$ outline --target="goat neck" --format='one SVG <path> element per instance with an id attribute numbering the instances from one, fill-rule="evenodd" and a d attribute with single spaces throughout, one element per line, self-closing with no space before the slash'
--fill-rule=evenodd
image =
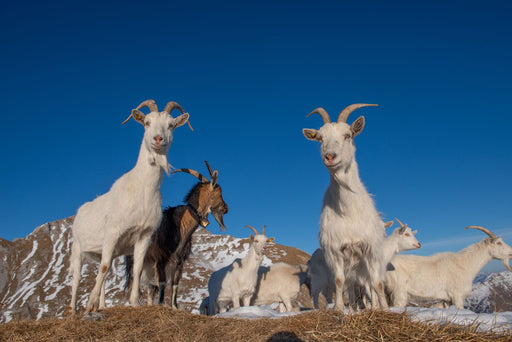
<path id="1" fill-rule="evenodd" d="M 468 276 L 474 279 L 480 270 L 488 263 L 493 259 L 492 255 L 489 252 L 489 248 L 488 244 L 490 239 L 485 239 L 481 241 L 473 244 L 456 253 L 459 258 L 467 265 L 470 266 L 466 269 Z"/>
<path id="2" fill-rule="evenodd" d="M 255 248 L 251 247 L 246 257 L 241 260 L 243 267 L 255 268 L 259 267 L 263 259 L 264 254 L 256 252 Z"/>

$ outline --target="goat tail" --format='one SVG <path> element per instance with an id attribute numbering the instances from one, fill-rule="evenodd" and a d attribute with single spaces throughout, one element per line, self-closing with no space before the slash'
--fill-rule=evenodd
<path id="1" fill-rule="evenodd" d="M 124 292 L 128 292 L 131 286 L 133 277 L 132 278 L 133 272 L 133 265 L 134 259 L 133 261 L 133 256 L 129 255 L 125 255 L 123 264 L 125 273 L 125 277 Z"/>

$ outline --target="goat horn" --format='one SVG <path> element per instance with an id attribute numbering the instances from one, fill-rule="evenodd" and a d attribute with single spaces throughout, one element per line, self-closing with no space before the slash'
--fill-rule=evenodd
<path id="1" fill-rule="evenodd" d="M 370 106 L 379 106 L 376 104 L 368 104 L 360 103 L 358 104 L 353 104 L 348 106 L 340 112 L 339 116 L 338 117 L 337 122 L 346 122 L 350 114 L 354 111 L 360 108 Z"/>
<path id="2" fill-rule="evenodd" d="M 168 102 L 163 111 L 170 115 L 171 115 L 172 110 L 177 109 L 183 114 L 185 114 L 185 112 L 181 106 L 177 103 L 173 101 L 169 101 L 171 102 Z M 190 129 L 193 131 L 193 129 L 191 125 L 189 120 L 187 120 L 187 123 Z"/>
<path id="3" fill-rule="evenodd" d="M 167 113 L 167 114 L 171 114 L 172 110 L 177 109 L 183 114 L 185 113 L 185 112 L 181 106 L 177 103 L 173 101 L 169 101 L 171 102 L 168 102 L 163 111 Z"/>
<path id="4" fill-rule="evenodd" d="M 266 225 L 264 225 L 262 229 L 262 235 L 265 235 L 265 229 Z"/>
<path id="5" fill-rule="evenodd" d="M 209 181 L 209 180 L 198 172 L 194 170 L 185 168 L 181 169 L 179 169 L 172 171 L 173 174 L 179 172 L 185 172 L 190 174 L 194 176 L 198 179 L 203 183 L 208 183 Z"/>
<path id="6" fill-rule="evenodd" d="M 247 225 L 244 227 L 250 228 L 255 234 L 256 235 L 260 235 L 258 231 L 253 227 L 248 225 Z"/>
<path id="7" fill-rule="evenodd" d="M 485 233 L 491 238 L 496 238 L 496 235 L 489 230 L 489 229 L 479 226 L 469 226 L 465 228 L 465 230 L 470 229 L 476 229 L 480 230 Z"/>
<path id="8" fill-rule="evenodd" d="M 136 109 L 138 110 L 142 108 L 143 107 L 147 107 L 149 108 L 151 112 L 158 112 L 158 108 L 154 100 L 150 99 L 150 100 L 143 101 Z"/>
<path id="9" fill-rule="evenodd" d="M 399 223 L 401 227 L 404 227 L 408 225 L 402 223 L 400 220 L 395 217 L 395 220 Z"/>
<path id="10" fill-rule="evenodd" d="M 317 108 L 307 115 L 306 117 L 308 117 L 313 114 L 316 113 L 320 115 L 322 117 L 324 124 L 332 122 L 331 121 L 329 115 L 323 108 L 319 107 L 320 108 Z"/>
<path id="11" fill-rule="evenodd" d="M 213 175 L 213 172 L 208 162 L 206 160 L 204 161 L 208 169 L 210 176 L 211 179 Z"/>
<path id="12" fill-rule="evenodd" d="M 150 110 L 150 112 L 158 112 L 158 109 L 156 104 L 154 100 L 151 99 L 149 100 L 144 101 L 140 104 L 139 104 L 135 110 L 138 110 L 142 108 L 143 107 L 148 107 Z M 128 122 L 131 117 L 132 119 L 133 114 L 133 110 L 132 112 L 126 120 L 122 122 L 123 126 L 126 122 Z"/>

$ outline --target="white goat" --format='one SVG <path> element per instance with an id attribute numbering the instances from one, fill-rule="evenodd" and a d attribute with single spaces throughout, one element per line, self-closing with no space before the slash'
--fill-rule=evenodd
<path id="1" fill-rule="evenodd" d="M 490 236 L 456 253 L 450 252 L 439 253 L 431 256 L 397 255 L 391 261 L 391 270 L 386 273 L 386 289 L 390 296 L 391 305 L 403 307 L 407 305 L 409 301 L 421 302 L 430 301 L 442 301 L 453 304 L 462 309 L 464 299 L 471 292 L 473 280 L 479 271 L 492 259 L 500 259 L 508 270 L 512 271 L 508 261 L 512 256 L 512 247 L 503 242 L 502 238 L 495 235 L 487 229 L 479 226 L 469 226 L 464 229 L 478 229 Z"/>
<path id="2" fill-rule="evenodd" d="M 315 308 L 319 309 L 318 301 L 320 292 L 324 295 L 328 303 L 332 303 L 332 297 L 335 289 L 333 277 L 327 266 L 322 250 L 319 247 L 313 254 L 311 258 L 308 262 L 308 269 L 311 285 L 311 295 Z M 419 249 L 421 245 L 414 235 L 418 232 L 412 229 L 395 218 L 400 225 L 400 228 L 396 228 L 388 237 L 384 239 L 382 246 L 383 262 L 387 265 L 396 253 L 413 249 Z M 394 221 L 388 221 L 385 226 L 386 228 L 391 227 Z M 364 291 L 371 291 L 367 287 Z M 355 294 L 348 294 L 353 296 Z"/>
<path id="3" fill-rule="evenodd" d="M 355 271 L 363 271 L 357 275 L 364 283 L 368 283 L 372 289 L 378 294 L 378 298 L 371 298 L 372 304 L 383 308 L 387 306 L 382 285 L 384 270 L 381 247 L 383 238 L 384 225 L 376 209 L 373 201 L 360 179 L 355 154 L 354 138 L 364 129 L 364 117 L 360 117 L 349 126 L 346 122 L 348 116 L 356 109 L 367 106 L 377 106 L 370 104 L 354 104 L 345 108 L 340 114 L 336 123 L 331 123 L 328 113 L 322 108 L 317 108 L 309 114 L 318 113 L 323 118 L 324 124 L 319 130 L 311 129 L 303 129 L 303 134 L 308 139 L 321 142 L 321 157 L 330 174 L 330 183 L 324 195 L 320 224 L 319 243 L 324 252 L 326 263 L 334 276 L 335 288 L 335 310 L 343 310 L 343 291 L 346 277 L 352 278 Z"/>
<path id="4" fill-rule="evenodd" d="M 127 122 L 132 117 L 144 127 L 145 131 L 137 162 L 134 168 L 119 178 L 112 186 L 110 191 L 83 205 L 78 209 L 73 226 L 73 243 L 70 261 L 70 271 L 73 275 L 71 307 L 72 313 L 75 313 L 77 290 L 80 279 L 83 256 L 89 256 L 100 261 L 100 268 L 86 308 L 86 312 L 94 311 L 105 307 L 105 293 L 104 282 L 113 258 L 122 255 L 134 255 L 134 280 L 129 302 L 133 305 L 138 305 L 139 283 L 143 260 L 153 232 L 159 224 L 162 216 L 162 200 L 160 190 L 164 171 L 169 174 L 170 166 L 167 160 L 168 151 L 172 141 L 174 129 L 188 122 L 189 114 L 184 112 L 181 106 L 175 102 L 169 102 L 163 111 L 159 112 L 154 100 L 146 100 L 137 107 L 123 123 Z M 183 114 L 174 119 L 170 114 L 173 109 L 179 109 Z M 145 115 L 138 109 L 148 106 L 150 113 Z"/>
<path id="5" fill-rule="evenodd" d="M 269 267 L 261 266 L 258 271 L 258 282 L 256 291 L 251 301 L 251 305 L 268 305 L 279 302 L 279 312 L 293 311 L 292 300 L 296 299 L 300 292 L 301 285 L 305 283 L 307 278 L 307 269 L 304 265 L 294 266 L 284 263 L 277 263 Z"/>
<path id="6" fill-rule="evenodd" d="M 246 257 L 241 259 L 237 259 L 231 264 L 223 268 L 212 273 L 208 283 L 209 298 L 208 309 L 209 315 L 213 315 L 220 312 L 226 312 L 228 305 L 232 309 L 240 308 L 240 300 L 243 306 L 248 306 L 256 288 L 258 276 L 258 270 L 266 250 L 267 243 L 274 240 L 265 236 L 265 225 L 262 230 L 262 234 L 259 234 L 255 228 L 250 226 L 246 226 L 254 231 L 255 235 L 251 235 L 252 245 Z"/>

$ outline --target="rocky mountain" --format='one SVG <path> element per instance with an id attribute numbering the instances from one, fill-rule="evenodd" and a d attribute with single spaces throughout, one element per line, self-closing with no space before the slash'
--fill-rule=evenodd
<path id="1" fill-rule="evenodd" d="M 70 300 L 72 276 L 67 273 L 71 246 L 71 230 L 73 217 L 41 225 L 25 238 L 8 241 L 0 238 L 0 323 L 21 319 L 37 319 L 45 317 L 62 317 L 67 313 Z M 193 253 L 185 265 L 178 295 L 178 304 L 181 309 L 197 314 L 200 303 L 207 295 L 207 282 L 212 272 L 229 264 L 236 258 L 245 256 L 250 246 L 249 239 L 241 239 L 228 235 L 217 235 L 209 233 L 206 229 L 199 228 L 193 236 Z M 466 300 L 465 306 L 476 312 L 512 311 L 512 271 L 478 276 L 471 294 Z M 107 277 L 106 296 L 107 306 L 126 305 L 128 296 L 123 290 L 124 276 L 120 258 L 115 258 L 111 274 Z M 305 264 L 310 256 L 299 249 L 271 243 L 268 249 L 263 265 L 269 265 L 276 262 L 284 262 L 294 265 Z M 85 260 L 78 295 L 78 308 L 84 309 L 97 272 L 97 262 Z M 312 307 L 312 302 L 304 285 L 297 304 L 302 307 Z M 141 305 L 146 301 L 141 295 Z"/>
<path id="2" fill-rule="evenodd" d="M 487 313 L 507 311 L 512 311 L 512 272 L 506 271 L 499 273 L 493 273 L 487 276 L 479 282 L 475 282 L 471 293 L 465 301 L 465 307 L 466 307 L 475 312 L 482 313 Z"/>
<path id="3" fill-rule="evenodd" d="M 71 230 L 73 217 L 41 225 L 24 239 L 16 239 L 11 242 L 0 238 L 0 323 L 21 319 L 37 319 L 45 317 L 61 317 L 66 314 L 70 300 L 72 277 L 68 273 L 71 244 Z M 209 233 L 206 229 L 200 228 L 193 235 L 193 252 L 185 265 L 178 295 L 178 304 L 182 310 L 197 313 L 200 303 L 207 295 L 207 284 L 210 274 L 214 271 L 229 264 L 236 258 L 245 256 L 250 246 L 250 239 L 241 239 L 228 235 L 217 235 Z M 121 258 L 115 258 L 111 274 L 107 277 L 106 296 L 107 306 L 128 304 L 127 294 L 123 291 L 124 277 Z M 305 264 L 310 256 L 299 249 L 270 243 L 263 265 L 269 265 L 276 262 L 284 262 L 294 265 Z M 84 309 L 90 292 L 93 286 L 97 268 L 97 262 L 85 260 L 83 267 L 81 280 L 78 293 L 78 308 Z M 312 305 L 304 285 L 297 305 L 309 307 Z M 140 301 L 145 302 L 144 295 Z M 251 234 L 247 229 L 247 237 Z"/>

